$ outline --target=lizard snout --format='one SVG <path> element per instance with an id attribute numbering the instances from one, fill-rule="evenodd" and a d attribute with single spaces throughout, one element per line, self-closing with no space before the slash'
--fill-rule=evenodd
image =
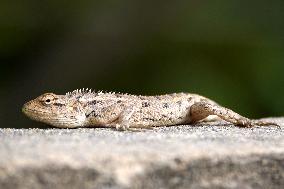
<path id="1" fill-rule="evenodd" d="M 31 103 L 32 102 L 29 102 L 25 103 L 22 107 L 22 111 L 26 116 L 27 114 L 28 108 Z"/>

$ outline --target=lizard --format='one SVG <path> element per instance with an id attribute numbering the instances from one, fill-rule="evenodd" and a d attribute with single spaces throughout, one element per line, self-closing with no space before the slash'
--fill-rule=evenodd
<path id="1" fill-rule="evenodd" d="M 22 112 L 31 119 L 48 124 L 55 127 L 64 128 L 91 127 L 105 127 L 114 128 L 118 130 L 125 130 L 148 129 L 161 126 L 171 126 L 185 124 L 194 124 L 198 122 L 202 122 L 213 116 L 213 120 L 224 120 L 237 126 L 245 127 L 278 125 L 275 123 L 259 120 L 253 120 L 240 115 L 232 110 L 218 104 L 214 101 L 197 94 L 185 93 L 177 93 L 153 96 L 148 96 L 134 95 L 100 91 L 96 92 L 89 89 L 78 89 L 63 95 L 57 95 L 53 93 L 46 93 L 24 104 L 22 108 Z"/>

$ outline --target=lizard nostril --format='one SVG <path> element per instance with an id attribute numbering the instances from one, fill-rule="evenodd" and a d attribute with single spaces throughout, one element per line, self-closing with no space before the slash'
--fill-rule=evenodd
<path id="1" fill-rule="evenodd" d="M 25 103 L 22 108 L 22 112 L 26 114 L 27 107 L 27 103 Z"/>
<path id="2" fill-rule="evenodd" d="M 29 107 L 31 103 L 32 102 L 29 102 L 25 103 L 22 107 L 22 112 L 26 114 L 27 114 Z"/>

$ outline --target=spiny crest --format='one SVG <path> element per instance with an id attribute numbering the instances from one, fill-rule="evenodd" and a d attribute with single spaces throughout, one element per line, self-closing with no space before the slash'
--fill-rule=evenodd
<path id="1" fill-rule="evenodd" d="M 122 95 L 135 96 L 127 93 L 114 92 L 108 91 L 106 91 L 100 90 L 96 92 L 96 95 L 105 95 L 103 94 L 110 95 Z"/>
<path id="2" fill-rule="evenodd" d="M 79 95 L 92 94 L 96 92 L 91 90 L 93 89 L 91 89 L 85 88 L 87 89 L 84 88 L 82 89 L 77 89 L 71 92 L 67 92 L 66 95 L 69 96 L 75 96 Z"/>
<path id="3" fill-rule="evenodd" d="M 96 93 L 99 95 L 108 94 L 113 95 L 118 93 L 115 92 L 111 92 L 100 90 Z"/>
<path id="4" fill-rule="evenodd" d="M 101 90 L 100 90 L 96 92 L 94 90 L 86 88 L 86 89 L 84 88 L 82 89 L 77 89 L 71 92 L 67 92 L 66 95 L 70 97 L 74 97 L 86 95 L 94 95 L 98 96 L 106 94 L 109 95 L 114 95 L 116 94 L 123 95 L 134 96 L 126 93 L 122 93 L 118 92 L 119 93 L 113 92 L 109 92 Z"/>

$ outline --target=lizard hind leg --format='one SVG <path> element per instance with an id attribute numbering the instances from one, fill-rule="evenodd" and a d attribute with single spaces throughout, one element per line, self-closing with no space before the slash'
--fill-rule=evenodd
<path id="1" fill-rule="evenodd" d="M 245 127 L 250 127 L 258 125 L 260 126 L 277 125 L 277 124 L 265 121 L 251 120 L 247 118 L 242 116 L 235 112 L 227 108 L 221 106 L 217 104 L 213 104 L 209 102 L 207 102 L 201 101 L 203 102 L 198 102 L 192 105 L 190 112 L 191 118 L 193 123 L 201 120 L 205 118 L 210 115 L 215 115 L 219 117 L 224 120 L 234 124 L 237 125 Z"/>

